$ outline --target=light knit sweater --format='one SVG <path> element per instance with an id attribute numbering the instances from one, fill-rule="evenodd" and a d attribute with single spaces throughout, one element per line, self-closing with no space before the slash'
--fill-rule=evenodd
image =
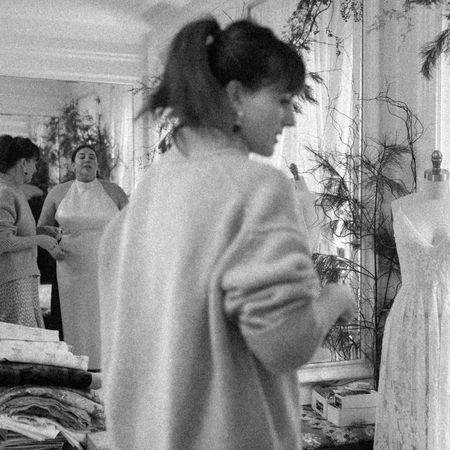
<path id="1" fill-rule="evenodd" d="M 108 226 L 103 236 L 100 251 L 100 280 L 103 359 L 106 410 L 111 450 L 194 450 L 301 449 L 298 385 L 295 370 L 308 361 L 339 313 L 329 298 L 319 296 L 318 280 L 313 268 L 305 236 L 300 233 L 292 185 L 281 171 L 249 159 L 245 149 L 223 147 L 206 138 L 192 137 L 187 155 L 173 148 L 149 169 L 128 205 Z"/>
<path id="2" fill-rule="evenodd" d="M 31 210 L 24 193 L 20 188 L 12 183 L 5 174 L 0 174 L 0 284 L 15 280 L 32 276 L 39 276 L 40 272 L 37 265 L 37 255 L 36 224 Z"/>

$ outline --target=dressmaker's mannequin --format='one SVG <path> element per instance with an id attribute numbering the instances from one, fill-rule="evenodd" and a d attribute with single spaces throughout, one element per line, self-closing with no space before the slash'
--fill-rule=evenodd
<path id="1" fill-rule="evenodd" d="M 420 192 L 395 200 L 392 204 L 395 237 L 400 261 L 402 285 L 388 316 L 384 332 L 378 396 L 377 416 L 374 449 L 379 450 L 413 449 L 428 450 L 439 450 L 450 449 L 449 398 L 447 393 L 450 386 L 449 366 L 450 360 L 450 205 L 449 172 L 440 167 L 442 156 L 439 152 L 432 152 L 432 169 L 426 170 Z"/>
<path id="2" fill-rule="evenodd" d="M 432 168 L 425 170 L 424 177 L 419 193 L 406 196 L 397 200 L 392 203 L 392 209 L 395 221 L 399 208 L 427 242 L 434 243 L 444 234 L 450 231 L 450 194 L 449 171 L 440 167 L 442 159 L 442 155 L 438 150 L 432 153 Z"/>

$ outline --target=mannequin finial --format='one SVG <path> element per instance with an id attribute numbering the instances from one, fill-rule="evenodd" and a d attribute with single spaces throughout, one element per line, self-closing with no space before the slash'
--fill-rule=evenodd
<path id="1" fill-rule="evenodd" d="M 442 158 L 442 153 L 437 150 L 432 152 L 431 158 L 432 164 L 432 169 L 426 169 L 424 173 L 424 178 L 430 181 L 444 181 L 449 179 L 449 171 L 441 168 Z"/>

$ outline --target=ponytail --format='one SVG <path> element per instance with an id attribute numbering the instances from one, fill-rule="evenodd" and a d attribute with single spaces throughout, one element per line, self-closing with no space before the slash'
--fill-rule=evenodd
<path id="1" fill-rule="evenodd" d="M 167 108 L 173 108 L 173 115 L 179 119 L 180 124 L 195 127 L 213 127 L 225 130 L 231 129 L 233 115 L 226 92 L 212 72 L 209 61 L 211 49 L 215 46 L 220 38 L 221 31 L 216 19 L 208 18 L 193 22 L 185 26 L 175 37 L 171 44 L 165 68 L 161 82 L 152 94 L 143 110 L 151 112 L 156 117 Z"/>
<path id="2" fill-rule="evenodd" d="M 142 112 L 151 112 L 156 119 L 169 110 L 182 126 L 217 128 L 227 133 L 231 133 L 235 116 L 225 88 L 232 79 L 238 81 L 250 91 L 255 91 L 265 86 L 276 86 L 282 91 L 300 95 L 304 88 L 305 76 L 305 66 L 302 58 L 293 47 L 276 37 L 270 29 L 247 20 L 234 21 L 222 31 L 214 17 L 192 22 L 183 27 L 173 40 L 169 50 L 166 66 L 161 80 L 151 95 Z"/>

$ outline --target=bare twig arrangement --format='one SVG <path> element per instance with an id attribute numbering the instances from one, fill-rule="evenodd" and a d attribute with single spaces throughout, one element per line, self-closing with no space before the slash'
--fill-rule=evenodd
<path id="1" fill-rule="evenodd" d="M 298 53 L 302 54 L 311 50 L 313 43 L 317 43 L 317 36 L 320 30 L 319 22 L 319 18 L 327 12 L 332 15 L 336 13 L 334 0 L 303 0 L 298 2 L 296 8 L 288 19 L 284 39 L 294 47 Z M 352 18 L 357 22 L 362 20 L 363 10 L 363 0 L 345 0 L 341 2 L 338 14 L 346 21 Z M 343 38 L 334 32 L 328 23 L 325 30 L 327 38 L 336 49 L 336 53 L 339 57 L 343 48 Z M 316 101 L 311 83 L 306 83 L 305 89 L 302 94 L 302 98 L 307 101 L 315 103 Z M 322 83 L 322 78 L 319 73 L 313 72 L 306 74 L 312 83 Z"/>
<path id="2" fill-rule="evenodd" d="M 399 120 L 402 125 L 401 133 L 406 137 L 398 143 L 398 134 L 393 138 L 386 136 L 382 141 L 375 141 L 367 136 L 363 139 L 363 150 L 359 153 L 341 143 L 340 147 L 335 149 L 323 148 L 319 149 L 307 148 L 315 163 L 310 171 L 321 186 L 316 203 L 326 217 L 323 234 L 329 239 L 350 245 L 356 257 L 351 259 L 336 255 L 314 254 L 315 265 L 323 283 L 340 280 L 344 280 L 353 287 L 360 301 L 358 320 L 346 327 L 335 326 L 325 340 L 325 345 L 343 359 L 362 353 L 373 363 L 375 386 L 378 381 L 384 323 L 401 282 L 399 262 L 393 233 L 391 212 L 385 207 L 393 200 L 416 190 L 416 143 L 423 134 L 423 127 L 419 119 L 405 103 L 391 98 L 387 92 L 382 92 L 376 97 L 367 101 L 381 103 L 386 107 L 387 112 Z M 407 187 L 402 177 L 396 178 L 395 173 L 403 170 L 404 164 L 408 158 L 412 185 Z M 369 334 L 371 343 L 368 349 L 361 346 L 360 333 Z M 364 279 L 364 289 L 360 285 Z"/>
<path id="3" fill-rule="evenodd" d="M 81 144 L 90 145 L 95 149 L 98 161 L 98 170 L 101 178 L 108 179 L 112 171 L 120 161 L 118 145 L 113 141 L 109 132 L 102 120 L 101 114 L 95 118 L 87 112 L 79 111 L 77 100 L 72 100 L 62 108 L 60 114 L 49 119 L 46 124 L 45 135 L 43 136 L 44 144 L 42 150 L 41 159 L 48 165 L 57 169 L 58 179 L 52 179 L 48 180 L 50 184 L 60 183 L 75 178 L 71 166 L 70 159 L 72 151 Z"/>

